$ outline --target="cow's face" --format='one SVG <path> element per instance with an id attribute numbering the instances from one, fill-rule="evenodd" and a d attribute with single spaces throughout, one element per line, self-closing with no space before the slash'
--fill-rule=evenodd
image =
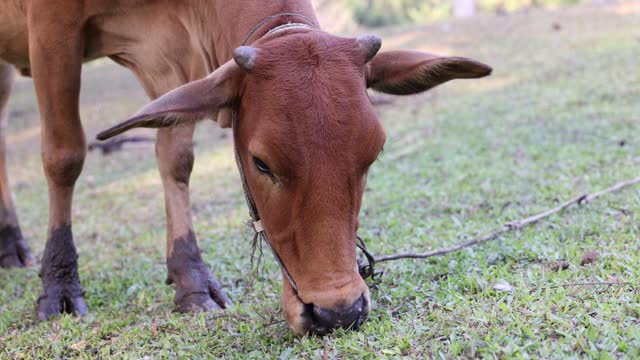
<path id="1" fill-rule="evenodd" d="M 246 177 L 271 244 L 297 287 L 297 294 L 285 276 L 282 301 L 284 312 L 291 328 L 296 332 L 324 333 L 337 326 L 356 327 L 368 316 L 370 305 L 369 292 L 356 267 L 356 238 L 359 212 L 368 170 L 381 151 L 385 140 L 385 135 L 368 99 L 365 76 L 365 66 L 370 48 L 359 47 L 354 39 L 341 39 L 317 32 L 306 32 L 264 41 L 258 48 L 243 48 L 236 52 L 236 60 L 243 65 L 249 60 L 252 64 L 241 86 L 238 123 L 235 139 L 245 166 Z"/>
<path id="2" fill-rule="evenodd" d="M 222 108 L 233 109 L 238 115 L 234 139 L 244 167 L 244 173 L 270 243 L 297 289 L 284 276 L 282 302 L 288 324 L 294 332 L 323 334 L 337 327 L 356 328 L 366 319 L 370 309 L 369 292 L 356 267 L 356 237 L 359 211 L 369 168 L 382 150 L 386 137 L 367 96 L 367 86 L 386 93 L 402 95 L 420 92 L 454 78 L 468 78 L 488 75 L 492 69 L 469 59 L 442 57 L 407 51 L 376 54 L 381 42 L 376 36 L 351 39 L 338 38 L 315 30 L 297 30 L 261 39 L 255 46 L 236 49 L 234 59 L 206 78 L 179 88 L 148 105 L 132 119 L 101 134 L 99 138 L 106 138 L 134 127 L 157 127 L 198 120 L 214 114 Z"/>

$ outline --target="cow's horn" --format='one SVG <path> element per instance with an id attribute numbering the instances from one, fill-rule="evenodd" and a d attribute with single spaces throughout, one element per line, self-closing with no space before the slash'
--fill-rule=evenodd
<path id="1" fill-rule="evenodd" d="M 257 55 L 257 51 L 254 47 L 248 46 L 242 46 L 234 49 L 233 57 L 237 65 L 247 72 L 251 72 L 256 64 Z"/>
<path id="2" fill-rule="evenodd" d="M 368 34 L 357 38 L 357 42 L 359 47 L 365 52 L 366 56 L 366 62 L 368 62 L 377 54 L 381 47 L 382 43 L 382 39 L 378 35 Z"/>

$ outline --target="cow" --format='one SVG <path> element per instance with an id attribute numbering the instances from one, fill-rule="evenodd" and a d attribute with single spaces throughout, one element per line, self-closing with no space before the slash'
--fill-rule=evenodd
<path id="1" fill-rule="evenodd" d="M 231 303 L 218 282 L 204 264 L 198 247 L 190 209 L 189 180 L 194 160 L 192 138 L 196 122 L 208 117 L 223 127 L 233 127 L 233 137 L 244 185 L 260 219 L 259 224 L 281 265 L 283 275 L 282 306 L 287 323 L 295 334 L 323 334 L 337 328 L 356 328 L 367 318 L 371 307 L 369 291 L 356 266 L 356 242 L 358 218 L 368 170 L 383 148 L 385 133 L 369 100 L 367 89 L 394 95 L 416 94 L 455 78 L 479 78 L 489 75 L 492 68 L 475 60 L 410 51 L 380 51 L 381 38 L 371 35 L 355 39 L 333 36 L 321 30 L 310 0 L 6 0 L 0 3 L 0 109 L 3 121 L 8 121 L 5 109 L 14 78 L 14 68 L 33 78 L 41 117 L 41 154 L 49 192 L 48 236 L 41 262 L 42 292 L 37 304 L 38 317 L 43 320 L 62 313 L 86 314 L 87 308 L 77 268 L 78 255 L 73 242 L 71 209 L 74 185 L 81 172 L 87 148 L 78 108 L 82 62 L 107 57 L 131 70 L 153 101 L 128 120 L 98 135 L 104 140 L 136 127 L 157 128 L 156 154 L 166 205 L 168 282 L 175 284 L 175 310 L 186 312 L 225 308 Z M 19 267 L 35 263 L 21 232 L 8 183 L 3 132 L 0 138 L 0 266 Z"/>

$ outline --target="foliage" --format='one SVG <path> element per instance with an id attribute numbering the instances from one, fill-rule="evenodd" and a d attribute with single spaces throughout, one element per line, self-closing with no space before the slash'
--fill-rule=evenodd
<path id="1" fill-rule="evenodd" d="M 450 6 L 449 2 L 437 0 L 382 0 L 372 1 L 350 0 L 350 5 L 353 10 L 355 20 L 359 23 L 370 27 L 374 27 L 411 22 L 427 21 L 441 19 L 449 15 L 450 11 Z"/>
<path id="2" fill-rule="evenodd" d="M 584 0 L 477 0 L 478 8 L 486 11 L 490 11 L 494 12 L 499 11 L 515 11 L 519 9 L 530 7 L 555 7 L 576 4 Z"/>
<path id="3" fill-rule="evenodd" d="M 452 11 L 452 0 L 347 0 L 354 13 L 354 19 L 360 24 L 371 27 L 377 27 L 394 24 L 409 23 L 423 23 L 448 18 Z M 528 7 L 544 7 L 574 4 L 582 0 L 476 0 L 476 4 L 479 10 L 494 12 L 508 12 Z"/>
<path id="4" fill-rule="evenodd" d="M 293 337 L 284 323 L 279 304 L 281 276 L 274 261 L 265 254 L 266 266 L 252 285 L 247 281 L 249 272 L 250 232 L 243 223 L 247 215 L 228 132 L 204 123 L 197 133 L 196 162 L 191 184 L 195 226 L 205 259 L 236 304 L 227 312 L 192 315 L 172 314 L 173 290 L 164 284 L 164 202 L 152 146 L 127 150 L 106 157 L 91 152 L 77 188 L 73 212 L 81 275 L 91 312 L 84 320 L 66 316 L 43 324 L 34 320 L 34 305 L 40 286 L 37 268 L 7 271 L 0 269 L 0 358 L 256 358 L 367 358 L 640 358 L 640 244 L 640 190 L 635 187 L 481 246 L 426 261 L 402 261 L 386 265 L 382 282 L 372 290 L 373 312 L 361 331 L 335 333 L 325 337 Z M 640 12 L 621 3 L 598 7 L 580 6 L 557 12 L 538 10 L 508 16 L 481 16 L 454 26 L 433 25 L 380 31 L 388 46 L 426 50 L 443 49 L 452 54 L 469 56 L 493 65 L 496 72 L 487 79 L 450 82 L 422 96 L 394 99 L 394 104 L 377 108 L 388 136 L 384 154 L 371 170 L 361 214 L 360 230 L 373 253 L 384 254 L 406 250 L 420 251 L 450 245 L 491 230 L 504 223 L 545 209 L 577 194 L 603 188 L 640 173 L 640 72 L 636 71 Z M 11 101 L 8 145 L 11 178 L 23 230 L 37 257 L 42 255 L 47 219 L 47 194 L 39 152 L 38 116 L 30 80 L 20 80 Z M 90 63 L 83 74 L 82 116 L 89 140 L 102 129 L 131 115 L 146 99 L 130 73 L 104 62 Z M 571 282 L 625 281 L 636 285 L 602 286 L 562 286 Z M 584 265 L 581 258 L 592 249 L 599 253 L 596 261 Z"/>

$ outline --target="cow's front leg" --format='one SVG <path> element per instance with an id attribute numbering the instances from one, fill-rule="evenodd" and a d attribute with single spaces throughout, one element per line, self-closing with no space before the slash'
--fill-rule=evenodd
<path id="1" fill-rule="evenodd" d="M 230 302 L 217 281 L 203 263 L 193 229 L 189 193 L 189 180 L 194 160 L 192 139 L 195 126 L 187 126 L 159 129 L 156 147 L 156 152 L 158 164 L 164 188 L 167 223 L 167 257 L 168 275 L 167 282 L 175 284 L 176 293 L 174 300 L 177 311 L 183 312 L 194 311 L 207 311 L 219 308 L 225 308 Z"/>
<path id="2" fill-rule="evenodd" d="M 11 65 L 5 64 L 0 64 L 0 267 L 21 267 L 35 264 L 35 260 L 31 254 L 28 246 L 22 235 L 19 225 L 9 186 L 6 162 L 5 132 L 7 117 L 6 107 L 15 77 L 15 71 Z"/>
<path id="3" fill-rule="evenodd" d="M 81 2 L 50 8 L 59 10 L 55 13 L 49 13 L 49 8 L 37 8 L 47 2 L 32 2 L 29 15 L 29 46 L 32 71 L 41 115 L 41 152 L 49 193 L 49 231 L 41 266 L 42 293 L 38 300 L 38 315 L 41 320 L 47 320 L 50 316 L 62 313 L 76 313 L 82 315 L 86 313 L 87 309 L 78 275 L 78 256 L 74 245 L 71 227 L 71 210 L 74 185 L 81 172 L 86 152 L 85 140 L 79 116 L 78 105 L 83 48 L 81 32 Z"/>

